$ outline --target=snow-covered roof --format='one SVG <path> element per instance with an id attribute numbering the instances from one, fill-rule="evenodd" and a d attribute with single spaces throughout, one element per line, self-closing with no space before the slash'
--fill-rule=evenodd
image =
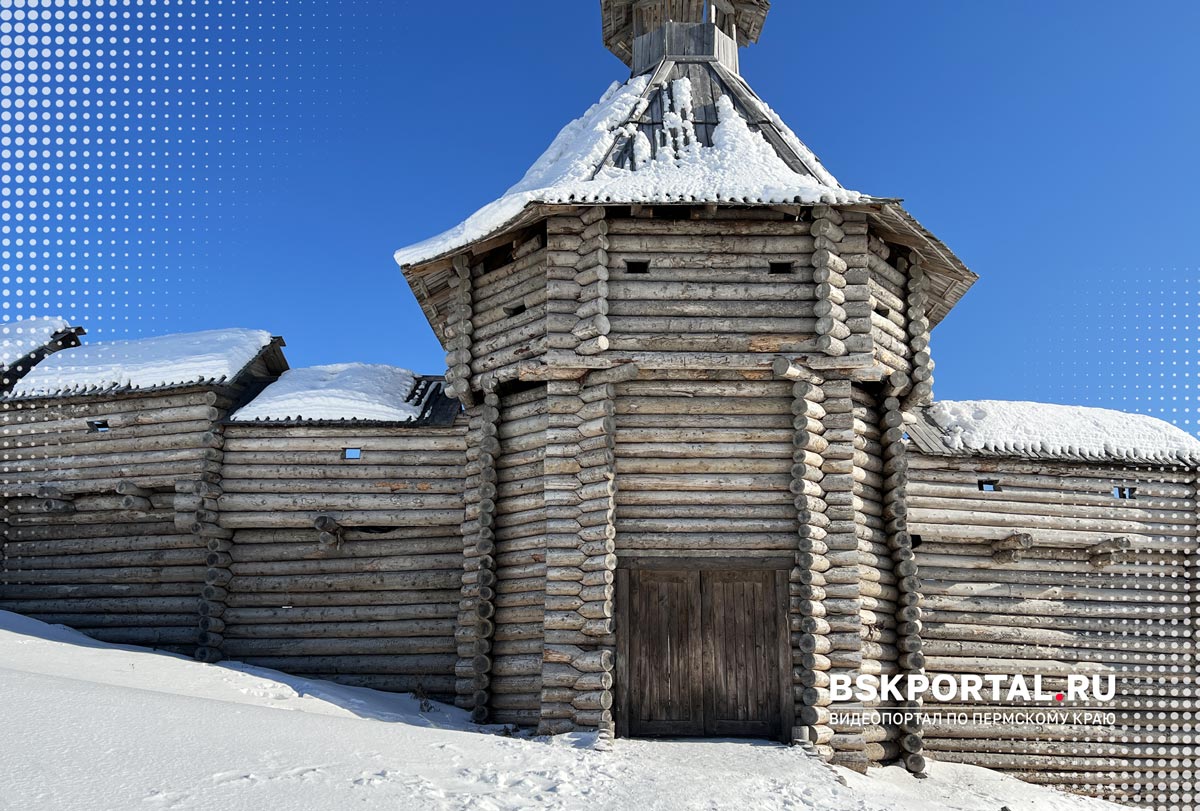
<path id="1" fill-rule="evenodd" d="M 37 397 L 74 394 L 91 394 L 122 390 L 137 390 L 231 382 L 273 342 L 270 332 L 242 329 L 223 329 L 139 339 L 96 343 L 64 350 L 49 356 L 13 387 L 10 397 Z"/>
<path id="2" fill-rule="evenodd" d="M 865 199 L 860 193 L 844 189 L 782 120 L 736 75 L 711 62 L 701 68 L 683 63 L 653 76 L 642 75 L 614 85 L 582 117 L 567 125 L 519 183 L 500 198 L 445 233 L 396 252 L 395 259 L 402 266 L 422 263 L 471 244 L 506 228 L 531 204 L 681 204 L 704 203 L 749 204 L 851 204 Z"/>
<path id="3" fill-rule="evenodd" d="M 404 423 L 415 423 L 428 416 L 430 408 L 445 400 L 440 379 L 418 377 L 409 370 L 392 366 L 349 363 L 288 370 L 250 403 L 235 413 L 232 419 L 238 422 L 267 421 L 358 421 Z"/>
<path id="4" fill-rule="evenodd" d="M 1013 401 L 938 401 L 922 411 L 916 423 L 908 427 L 909 437 L 921 452 L 934 455 L 1010 457 L 1147 464 L 1195 465 L 1200 462 L 1200 440 L 1168 422 L 1148 416 L 1098 408 Z"/>
<path id="5" fill-rule="evenodd" d="M 0 368 L 7 368 L 40 349 L 49 346 L 57 336 L 68 334 L 74 335 L 75 331 L 65 319 L 53 317 L 33 318 L 0 325 Z"/>

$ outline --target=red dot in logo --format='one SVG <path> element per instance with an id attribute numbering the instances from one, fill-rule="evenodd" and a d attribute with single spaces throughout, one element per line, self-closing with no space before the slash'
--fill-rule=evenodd
<path id="1" fill-rule="evenodd" d="M 1062 693 L 1057 693 L 1055 696 L 1055 700 L 1058 701 L 1062 701 L 1065 699 L 1065 695 Z"/>

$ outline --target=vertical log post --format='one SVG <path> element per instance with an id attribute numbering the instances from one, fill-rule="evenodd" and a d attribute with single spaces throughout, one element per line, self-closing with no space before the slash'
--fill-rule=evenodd
<path id="1" fill-rule="evenodd" d="M 464 496 L 464 519 L 461 525 L 464 553 L 461 599 L 455 636 L 458 659 L 455 670 L 456 705 L 472 711 L 472 717 L 478 724 L 486 721 L 489 713 L 491 658 L 496 573 L 494 537 L 496 458 L 500 450 L 498 427 L 500 420 L 500 399 L 491 385 L 481 401 L 468 408 L 468 425 Z"/>
<path id="2" fill-rule="evenodd" d="M 826 538 L 828 568 L 825 573 L 827 584 L 838 587 L 838 599 L 825 598 L 824 605 L 830 629 L 830 653 L 831 673 L 856 677 L 862 665 L 862 609 L 853 471 L 855 451 L 854 443 L 855 433 L 851 381 L 846 379 L 824 381 L 825 402 L 824 437 L 829 444 L 825 451 L 822 483 L 829 525 Z M 834 764 L 865 771 L 868 764 L 862 720 L 832 724 L 834 734 L 831 741 Z M 864 710 L 860 701 L 831 703 L 831 708 L 843 713 L 860 714 Z"/>
<path id="3" fill-rule="evenodd" d="M 812 260 L 814 266 L 813 279 L 816 286 L 816 303 L 813 311 L 816 316 L 817 348 L 828 356 L 835 357 L 846 355 L 848 351 L 845 341 L 851 334 L 846 322 L 845 297 L 847 263 L 840 255 L 840 244 L 845 236 L 842 226 L 844 219 L 840 212 L 830 206 L 816 206 L 813 210 L 814 219 L 811 226 L 815 249 Z"/>
<path id="4" fill-rule="evenodd" d="M 207 479 L 176 482 L 174 502 L 176 528 L 195 535 L 197 544 L 207 548 L 205 582 L 198 601 L 198 646 L 194 656 L 199 661 L 213 664 L 224 658 L 222 653 L 224 622 L 223 618 L 226 608 L 227 588 L 233 578 L 230 569 L 233 532 L 219 525 L 219 507 L 222 494 L 218 476 L 210 475 Z"/>
<path id="5" fill-rule="evenodd" d="M 636 366 L 590 374 L 582 384 L 574 381 L 550 381 L 551 421 L 546 474 L 548 526 L 546 618 L 543 682 L 543 721 L 540 729 L 545 733 L 581 729 L 597 729 L 601 749 L 610 745 L 615 729 L 611 711 L 615 642 L 613 588 L 615 576 L 615 393 L 614 376 L 636 372 Z"/>
<path id="6" fill-rule="evenodd" d="M 607 235 L 606 209 L 602 205 L 584 210 L 580 217 L 585 227 L 579 249 L 580 258 L 576 266 L 577 273 L 576 281 L 579 286 L 579 304 L 576 310 L 577 322 L 572 333 L 579 341 L 575 348 L 579 355 L 594 355 L 606 351 L 609 346 L 610 323 L 608 318 L 609 242 Z"/>
<path id="7" fill-rule="evenodd" d="M 908 311 L 908 330 L 912 364 L 911 378 L 913 385 L 903 402 L 903 410 L 908 411 L 931 403 L 933 399 L 933 374 L 934 364 L 929 351 L 930 324 L 927 316 L 928 308 L 925 286 L 925 274 L 919 255 L 912 253 L 909 258 L 907 303 Z"/>
<path id="8" fill-rule="evenodd" d="M 824 457 L 829 442 L 824 438 L 825 394 L 817 377 L 798 381 L 793 385 L 794 440 L 792 490 L 799 523 L 799 533 L 795 564 L 789 578 L 789 621 L 793 652 L 793 686 L 797 723 L 792 732 L 793 743 L 811 745 L 827 759 L 834 754 L 830 746 L 834 733 L 830 724 L 829 673 L 831 662 L 828 655 L 831 651 L 830 626 L 825 616 L 825 572 L 829 570 L 827 537 L 830 524 L 822 485 Z M 775 369 L 777 375 L 791 379 L 799 377 L 803 370 L 777 363 Z"/>
<path id="9" fill-rule="evenodd" d="M 468 407 L 474 405 L 474 397 L 471 382 L 473 293 L 472 273 L 468 257 L 464 254 L 454 257 L 455 276 L 450 283 L 458 287 L 448 315 L 446 330 L 447 369 L 446 376 L 446 392 L 459 399 Z"/>
<path id="10" fill-rule="evenodd" d="M 579 317 L 581 287 L 578 279 L 579 251 L 583 241 L 581 234 L 585 229 L 582 218 L 573 216 L 555 216 L 547 219 L 547 262 L 546 345 L 549 350 L 574 352 L 581 342 L 574 333 Z"/>
<path id="11" fill-rule="evenodd" d="M 923 675 L 925 662 L 922 650 L 921 623 L 921 584 L 907 524 L 907 502 L 906 491 L 908 472 L 903 416 L 898 397 L 890 396 L 884 399 L 881 428 L 884 465 L 883 497 L 885 526 L 899 598 L 896 609 L 896 641 L 901 672 L 908 675 Z M 916 713 L 918 720 L 901 723 L 899 742 L 905 767 L 914 774 L 923 775 L 926 767 L 923 751 L 922 725 L 919 719 L 921 704 L 920 699 L 898 708 Z"/>
<path id="12" fill-rule="evenodd" d="M 848 336 L 843 342 L 850 354 L 872 354 L 875 349 L 870 312 L 872 305 L 869 280 L 868 239 L 867 215 L 862 212 L 852 212 L 842 211 L 841 216 L 842 239 L 836 245 L 838 254 L 846 266 L 843 276 L 845 283 L 843 291 L 845 302 L 842 306 L 845 313 Z M 826 207 L 817 206 L 814 210 L 814 218 L 824 218 Z M 827 245 L 819 236 L 814 244 L 817 249 Z"/>

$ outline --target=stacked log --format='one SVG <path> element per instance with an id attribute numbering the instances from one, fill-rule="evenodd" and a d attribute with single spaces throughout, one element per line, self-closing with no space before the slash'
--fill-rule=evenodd
<path id="1" fill-rule="evenodd" d="M 907 260 L 893 257 L 894 249 L 875 235 L 870 235 L 867 240 L 867 250 L 864 255 L 865 267 L 848 273 L 848 281 L 865 281 L 866 290 L 856 294 L 852 303 L 847 303 L 847 311 L 852 323 L 859 328 L 867 328 L 871 336 L 871 347 L 876 359 L 885 369 L 907 375 L 912 371 L 912 349 L 909 332 L 909 320 L 911 316 L 908 306 L 909 280 L 906 274 Z M 856 338 L 852 346 L 857 351 L 861 351 L 866 342 Z"/>
<path id="2" fill-rule="evenodd" d="M 829 442 L 825 451 L 822 484 L 829 526 L 825 543 L 828 548 L 824 607 L 830 631 L 830 674 L 856 678 L 863 664 L 862 616 L 865 609 L 874 604 L 874 598 L 862 596 L 856 519 L 854 470 L 856 425 L 853 410 L 852 383 L 844 379 L 826 379 L 823 385 L 825 396 L 824 438 Z M 867 743 L 861 715 L 864 708 L 861 702 L 852 700 L 844 702 L 831 702 L 831 711 L 847 716 L 832 723 L 833 764 L 864 771 L 868 766 Z"/>
<path id="3" fill-rule="evenodd" d="M 489 254 L 473 274 L 471 296 L 471 321 L 473 329 L 469 349 L 471 378 L 477 385 L 482 375 L 500 376 L 520 363 L 542 355 L 547 348 L 547 265 L 558 263 L 558 251 L 552 254 L 542 247 L 543 237 L 536 234 L 506 251 Z"/>
<path id="4" fill-rule="evenodd" d="M 203 478 L 176 482 L 173 500 L 174 520 L 177 531 L 190 533 L 194 537 L 196 545 L 205 548 L 205 585 L 201 592 L 197 609 L 199 617 L 198 646 L 194 655 L 198 661 L 214 663 L 222 659 L 225 601 L 228 586 L 232 576 L 230 569 L 233 531 L 219 525 L 219 499 L 222 494 L 218 474 L 208 474 Z M 142 498 L 136 487 L 126 483 L 122 489 L 128 499 Z"/>
<path id="5" fill-rule="evenodd" d="M 794 443 L 792 492 L 799 521 L 796 560 L 789 577 L 789 616 L 793 653 L 793 689 L 795 694 L 797 726 L 792 735 L 794 742 L 810 744 L 826 758 L 832 757 L 833 729 L 830 725 L 829 673 L 831 661 L 828 655 L 832 649 L 831 627 L 825 615 L 824 600 L 827 594 L 825 572 L 831 568 L 826 541 L 830 524 L 821 484 L 828 441 L 824 438 L 825 396 L 818 377 L 798 381 L 793 386 Z M 778 375 L 799 378 L 804 371 L 785 363 L 775 368 Z"/>
<path id="6" fill-rule="evenodd" d="M 913 384 L 903 403 L 906 411 L 931 403 L 933 399 L 933 373 L 934 365 L 929 348 L 929 335 L 928 302 L 926 293 L 925 274 L 919 255 L 912 251 L 908 263 L 908 287 L 907 296 L 909 345 L 912 351 L 910 377 Z"/>
<path id="7" fill-rule="evenodd" d="M 638 380 L 618 383 L 616 402 L 617 547 L 619 556 L 650 557 L 736 557 L 772 559 L 795 554 L 798 524 L 791 490 L 794 447 L 791 384 L 767 378 L 768 373 L 753 376 L 724 372 L 644 371 Z"/>
<path id="8" fill-rule="evenodd" d="M 581 385 L 575 381 L 550 384 L 551 416 L 546 472 L 550 547 L 547 558 L 546 625 L 542 730 L 549 733 L 581 728 L 597 729 L 606 744 L 613 737 L 612 695 L 614 654 L 613 589 L 615 563 L 614 380 L 637 375 L 635 366 L 590 374 Z"/>
<path id="9" fill-rule="evenodd" d="M 891 487 L 895 482 L 885 470 L 883 440 L 884 418 L 879 387 L 856 385 L 852 392 L 854 403 L 854 455 L 852 471 L 859 574 L 858 590 L 863 604 L 861 614 L 862 659 L 861 674 L 869 677 L 877 687 L 880 677 L 900 672 L 897 624 L 897 614 L 901 595 L 888 531 L 896 527 L 891 517 L 896 509 Z M 866 710 L 880 712 L 880 721 L 865 725 L 866 754 L 869 761 L 876 764 L 898 759 L 900 755 L 900 730 L 889 718 L 897 708 L 878 700 L 865 703 Z"/>
<path id="10" fill-rule="evenodd" d="M 464 254 L 454 257 L 455 274 L 451 278 L 450 283 L 455 289 L 448 311 L 447 322 L 444 330 L 447 366 L 445 390 L 449 396 L 458 398 L 468 406 L 474 405 L 474 396 L 472 391 L 470 362 L 472 354 L 473 337 L 475 328 L 472 320 L 473 308 L 472 272 L 468 258 Z"/>
<path id="11" fill-rule="evenodd" d="M 389 691 L 410 692 L 446 700 L 456 697 L 456 632 L 459 610 L 471 611 L 464 585 L 478 559 L 475 549 L 464 550 L 463 482 L 480 483 L 465 474 L 465 419 L 450 427 L 345 424 L 341 425 L 232 423 L 226 427 L 225 459 L 216 508 L 222 526 L 235 532 L 220 561 L 230 577 L 221 592 L 207 591 L 202 609 L 211 617 L 223 602 L 218 624 L 208 621 L 209 630 L 222 636 L 222 656 L 300 675 Z M 346 458 L 345 448 L 360 449 L 360 458 Z"/>
<path id="12" fill-rule="evenodd" d="M 904 438 L 904 418 L 898 396 L 906 379 L 902 374 L 893 373 L 890 387 L 885 387 L 879 426 L 881 431 L 879 442 L 882 453 L 882 513 L 884 536 L 889 549 L 896 597 L 894 633 L 897 671 L 911 677 L 925 675 L 920 602 L 921 598 L 921 583 L 908 525 L 908 465 L 907 448 Z M 898 746 L 889 753 L 900 756 L 909 772 L 922 775 L 926 768 L 920 711 L 923 702 L 918 699 L 895 708 L 905 712 L 896 729 Z"/>
<path id="13" fill-rule="evenodd" d="M 606 222 L 609 247 L 608 321 L 610 349 L 645 368 L 763 368 L 766 353 L 794 354 L 815 351 L 816 323 L 813 272 L 814 239 L 808 223 L 775 211 L 772 219 L 695 219 L 685 222 L 663 219 L 608 216 Z M 640 271 L 647 264 L 648 272 L 630 272 L 631 266 Z"/>
<path id="14" fill-rule="evenodd" d="M 487 721 L 489 711 L 495 607 L 496 562 L 495 523 L 497 484 L 496 462 L 500 452 L 498 433 L 501 400 L 493 389 L 485 393 L 483 404 L 467 409 L 468 425 L 464 490 L 464 513 L 460 529 L 464 554 L 461 598 L 455 635 L 458 660 L 456 667 L 456 704 L 472 710 L 474 721 Z"/>
<path id="15" fill-rule="evenodd" d="M 925 728 L 925 746 L 936 759 L 976 763 L 1072 790 L 1121 801 L 1166 802 L 1186 782 L 1193 739 L 1185 730 L 1200 701 L 1195 675 L 1194 585 L 1190 580 L 1197 528 L 1195 475 L 1187 470 L 1123 467 L 1067 462 L 910 456 L 908 494 L 910 530 L 923 538 L 916 552 L 922 575 L 924 652 L 929 675 L 963 673 L 1041 675 L 1045 692 L 1063 691 L 1069 674 L 1116 676 L 1116 696 L 1110 703 L 1085 702 L 1114 716 L 1100 723 L 1053 717 L 1037 727 L 1021 722 L 961 725 L 944 722 Z M 995 711 L 990 700 L 974 703 L 925 702 L 929 711 Z M 1085 706 L 1069 699 L 1031 703 L 1051 711 Z M 997 544 L 1016 547 L 1020 558 L 996 561 Z M 1113 486 L 1136 487 L 1136 499 L 1114 499 Z M 977 485 L 982 480 L 1000 481 L 1001 489 L 984 493 Z M 1114 554 L 1133 558 L 1111 560 L 1098 570 L 1093 559 Z M 1026 702 L 1000 702 L 1002 708 L 1028 709 Z"/>
<path id="16" fill-rule="evenodd" d="M 580 219 L 585 227 L 580 236 L 579 259 L 576 266 L 578 272 L 575 280 L 579 287 L 579 305 L 575 313 L 578 319 L 571 332 L 578 341 L 575 350 L 578 354 L 586 356 L 602 353 L 610 347 L 609 334 L 612 326 L 608 316 L 609 248 L 608 227 L 605 207 L 594 207 L 583 210 Z"/>
<path id="17" fill-rule="evenodd" d="M 547 299 L 544 306 L 546 341 L 547 348 L 552 351 L 559 351 L 573 355 L 582 341 L 574 332 L 580 320 L 579 312 L 583 310 L 580 300 L 581 291 L 579 263 L 582 258 L 580 251 L 583 245 L 585 225 L 579 217 L 559 215 L 549 218 L 546 223 L 546 275 Z M 601 219 L 586 227 L 594 237 L 602 236 L 604 231 L 603 208 L 588 211 L 599 211 Z M 608 302 L 596 305 L 596 315 L 606 314 Z"/>
<path id="18" fill-rule="evenodd" d="M 547 388 L 544 384 L 502 391 L 499 401 L 498 450 L 496 457 L 496 492 L 493 500 L 495 547 L 495 607 L 489 709 L 489 716 L 494 722 L 536 726 L 541 716 L 543 628 L 546 619 L 547 541 L 547 494 L 543 480 L 548 424 Z"/>
<path id="19" fill-rule="evenodd" d="M 173 493 L 176 481 L 210 479 L 219 475 L 222 439 L 217 425 L 238 392 L 235 388 L 191 388 L 99 396 L 7 401 L 0 412 L 7 463 L 4 489 L 10 511 L 0 592 L 0 608 L 67 625 L 105 641 L 153 646 L 192 656 L 197 644 L 197 603 L 208 567 L 206 542 L 189 527 L 177 527 Z"/>
<path id="20" fill-rule="evenodd" d="M 841 256 L 841 242 L 847 235 L 841 226 L 846 222 L 842 213 L 828 206 L 818 206 L 813 209 L 813 221 L 809 230 L 814 238 L 813 280 L 816 285 L 814 314 L 817 318 L 815 329 L 818 336 L 816 345 L 819 350 L 832 357 L 845 356 L 849 351 L 845 342 L 851 335 L 844 306 L 847 302 L 847 284 L 846 275 L 849 265 Z"/>

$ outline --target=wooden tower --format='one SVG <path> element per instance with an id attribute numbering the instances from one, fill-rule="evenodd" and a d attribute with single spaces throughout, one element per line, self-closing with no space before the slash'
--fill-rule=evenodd
<path id="1" fill-rule="evenodd" d="M 769 4 L 760 0 L 602 0 L 605 44 L 632 68 L 632 77 L 565 130 L 516 187 L 448 233 L 399 252 L 396 258 L 447 353 L 448 387 L 469 413 L 463 588 L 458 633 L 457 700 L 482 719 L 539 726 L 544 733 L 586 728 L 627 735 L 763 735 L 812 744 L 836 762 L 859 767 L 903 756 L 912 770 L 923 769 L 920 737 L 911 731 L 832 723 L 831 672 L 879 674 L 922 670 L 915 570 L 906 524 L 903 412 L 928 402 L 933 389 L 929 334 L 976 277 L 894 200 L 847 191 L 741 77 L 736 49 L 758 39 Z"/>

